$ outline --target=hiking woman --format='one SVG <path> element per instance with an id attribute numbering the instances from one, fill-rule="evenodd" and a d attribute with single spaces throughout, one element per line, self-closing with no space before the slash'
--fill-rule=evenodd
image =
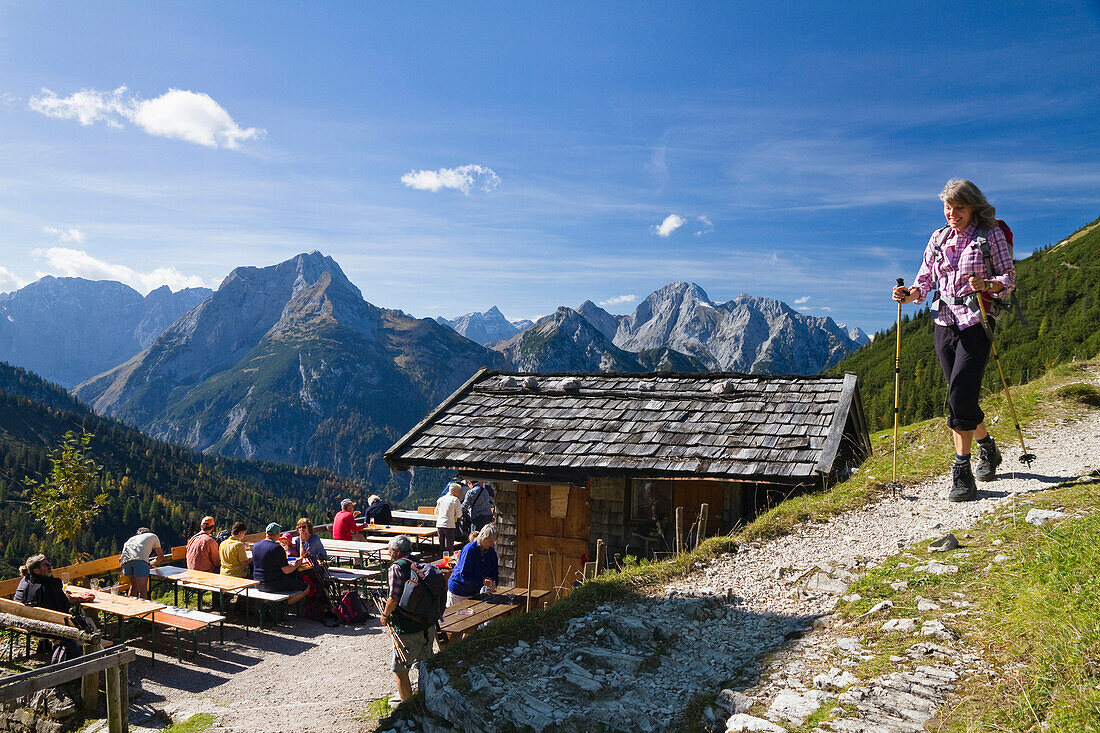
<path id="1" fill-rule="evenodd" d="M 935 313 L 935 347 L 947 385 L 948 425 L 953 432 L 956 457 L 952 470 L 952 487 L 948 495 L 949 501 L 967 501 L 976 498 L 975 476 L 980 481 L 994 481 L 1001 456 L 985 425 L 979 402 L 981 383 L 991 346 L 990 337 L 985 331 L 976 297 L 1003 298 L 1015 287 L 1015 272 L 1010 248 L 996 218 L 995 210 L 975 184 L 966 179 L 951 179 L 940 193 L 947 225 L 932 234 L 924 251 L 923 261 L 913 285 L 894 287 L 893 299 L 900 303 L 923 303 L 929 293 L 937 292 L 930 306 Z M 970 465 L 973 439 L 979 444 L 979 459 L 974 473 Z M 981 247 L 983 238 L 987 242 L 991 272 Z M 989 323 L 991 330 L 995 323 L 991 317 Z"/>

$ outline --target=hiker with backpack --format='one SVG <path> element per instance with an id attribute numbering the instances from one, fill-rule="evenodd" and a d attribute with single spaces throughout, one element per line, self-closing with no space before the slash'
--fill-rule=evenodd
<path id="1" fill-rule="evenodd" d="M 491 482 L 477 482 L 467 479 L 466 481 L 468 488 L 461 504 L 464 519 L 466 519 L 468 524 L 467 531 L 480 531 L 484 526 L 493 522 L 493 504 L 495 497 L 495 491 Z"/>
<path id="2" fill-rule="evenodd" d="M 933 233 L 925 249 L 922 264 L 913 285 L 893 288 L 893 299 L 899 303 L 923 303 L 930 293 L 936 292 L 930 307 L 935 313 L 935 347 L 947 385 L 948 426 L 953 430 L 956 459 L 952 468 L 952 485 L 947 498 L 951 501 L 969 501 L 977 497 L 976 481 L 993 481 L 1002 458 L 993 438 L 987 431 L 979 401 L 982 379 L 991 348 L 991 335 L 999 305 L 1015 286 L 1015 270 L 1007 225 L 997 219 L 995 209 L 974 183 L 964 179 L 951 179 L 940 193 L 947 225 Z M 981 307 L 976 299 L 982 297 L 988 315 L 990 334 L 983 328 Z M 970 468 L 973 440 L 978 442 L 979 456 L 975 471 Z"/>
<path id="3" fill-rule="evenodd" d="M 406 588 L 415 572 L 424 571 L 422 567 L 414 565 L 408 556 L 411 552 L 411 540 L 405 535 L 398 535 L 388 542 L 389 557 L 393 562 L 389 569 L 389 595 L 379 619 L 383 625 L 393 625 L 396 635 L 391 667 L 397 682 L 399 699 L 402 703 L 412 697 L 412 689 L 409 672 L 413 665 L 420 661 L 425 661 L 432 655 L 436 624 L 442 612 L 442 603 L 434 604 L 434 621 L 413 613 L 400 605 L 407 596 Z"/>

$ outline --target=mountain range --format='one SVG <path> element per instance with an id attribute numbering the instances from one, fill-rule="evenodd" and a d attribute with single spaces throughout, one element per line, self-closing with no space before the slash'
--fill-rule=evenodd
<path id="1" fill-rule="evenodd" d="M 156 337 L 175 321 L 200 303 L 214 291 L 206 288 L 191 288 L 173 292 L 165 285 L 144 296 L 122 282 L 92 281 L 80 278 L 47 276 L 13 293 L 0 294 L 0 359 L 22 366 L 53 382 L 69 387 L 119 364 L 150 345 Z"/>
<path id="2" fill-rule="evenodd" d="M 389 485 L 392 476 L 379 456 L 399 437 L 481 366 L 504 368 L 505 358 L 428 319 L 417 319 L 369 304 L 332 258 L 313 252 L 267 268 L 243 267 L 233 270 L 216 292 L 162 333 L 152 344 L 126 362 L 77 386 L 74 393 L 97 411 L 137 425 L 155 437 L 207 452 L 328 468 L 344 475 L 364 478 L 380 488 Z"/>
<path id="3" fill-rule="evenodd" d="M 472 312 L 453 320 L 437 317 L 437 322 L 452 329 L 469 339 L 483 346 L 493 342 L 505 340 L 532 326 L 534 321 L 527 320 L 509 321 L 497 307 L 493 306 L 487 311 L 480 313 Z"/>

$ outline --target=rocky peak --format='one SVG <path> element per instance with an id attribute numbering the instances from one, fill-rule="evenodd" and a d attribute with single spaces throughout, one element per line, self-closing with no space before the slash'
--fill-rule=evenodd
<path id="1" fill-rule="evenodd" d="M 486 311 L 481 313 L 473 312 L 466 314 L 452 321 L 440 317 L 434 320 L 442 325 L 448 326 L 460 334 L 473 341 L 482 345 L 509 339 L 523 329 L 508 320 L 496 305 Z"/>
<path id="2" fill-rule="evenodd" d="M 578 312 L 604 336 L 609 340 L 614 340 L 623 317 L 613 315 L 589 300 L 587 300 L 577 308 Z"/>

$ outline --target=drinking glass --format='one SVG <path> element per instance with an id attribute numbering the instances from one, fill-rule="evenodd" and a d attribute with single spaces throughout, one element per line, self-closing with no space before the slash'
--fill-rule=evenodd
<path id="1" fill-rule="evenodd" d="M 71 574 L 67 572 L 60 573 L 60 577 L 63 587 L 69 584 L 71 578 Z"/>

